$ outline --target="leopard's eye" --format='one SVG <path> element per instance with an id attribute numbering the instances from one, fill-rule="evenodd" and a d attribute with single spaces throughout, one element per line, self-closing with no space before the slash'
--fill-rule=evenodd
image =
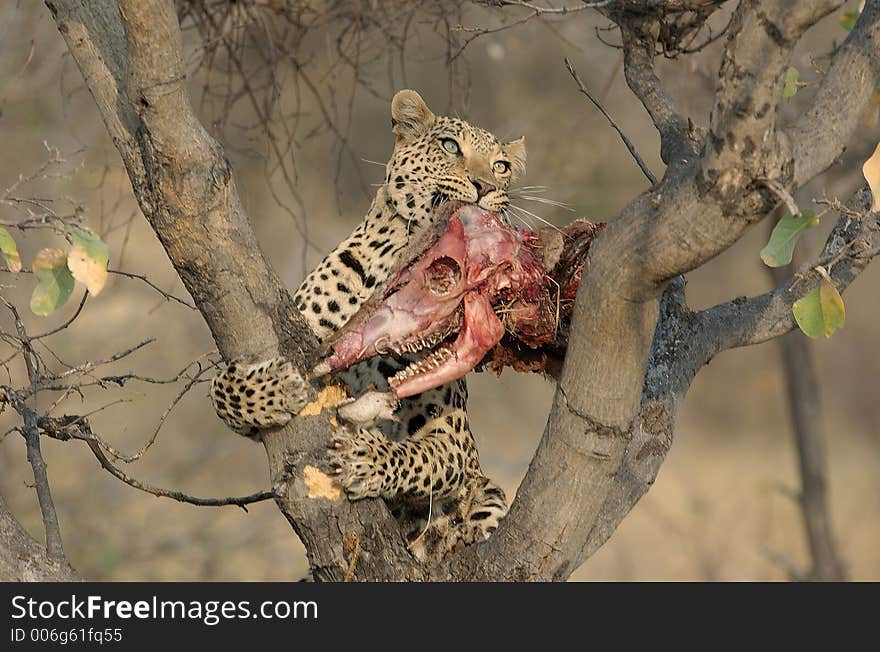
<path id="1" fill-rule="evenodd" d="M 461 152 L 460 148 L 458 144 L 454 139 L 448 138 L 444 138 L 441 142 L 444 149 L 451 154 L 455 155 L 459 155 Z"/>
<path id="2" fill-rule="evenodd" d="M 493 165 L 493 171 L 497 174 L 504 174 L 508 172 L 510 168 L 510 163 L 506 161 L 496 161 Z"/>

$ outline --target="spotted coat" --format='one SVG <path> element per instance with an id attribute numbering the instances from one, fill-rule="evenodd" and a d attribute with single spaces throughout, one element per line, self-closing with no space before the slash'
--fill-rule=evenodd
<path id="1" fill-rule="evenodd" d="M 467 201 L 497 212 L 507 207 L 510 181 L 525 171 L 525 147 L 522 139 L 508 143 L 460 119 L 434 115 L 415 91 L 400 91 L 392 102 L 392 128 L 396 141 L 383 181 L 363 222 L 309 274 L 294 295 L 297 307 L 322 341 L 345 324 L 395 266 L 410 236 L 431 223 L 436 206 L 445 199 Z M 459 543 L 466 544 L 488 537 L 508 510 L 503 491 L 483 474 L 467 417 L 467 389 L 463 380 L 403 400 L 395 415 L 397 420 L 365 425 L 343 424 L 337 432 L 329 460 L 350 499 L 380 496 L 389 500 L 417 556 L 437 559 Z M 276 359 L 254 364 L 234 363 L 214 380 L 211 396 L 218 414 L 231 428 L 245 435 L 258 436 L 261 429 L 285 424 L 305 403 L 305 382 L 287 361 Z M 372 388 L 387 391 L 387 379 L 408 364 L 407 359 L 373 358 L 337 375 L 356 394 Z"/>

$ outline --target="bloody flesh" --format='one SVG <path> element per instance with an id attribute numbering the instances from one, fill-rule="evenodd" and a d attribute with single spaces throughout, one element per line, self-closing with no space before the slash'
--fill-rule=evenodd
<path id="1" fill-rule="evenodd" d="M 388 381 L 395 398 L 405 398 L 458 379 L 482 362 L 507 334 L 518 343 L 535 350 L 557 339 L 561 318 L 567 315 L 580 279 L 584 256 L 561 272 L 559 263 L 548 263 L 544 243 L 539 233 L 510 226 L 496 213 L 468 204 L 455 210 L 433 244 L 404 263 L 379 292 L 331 342 L 329 356 L 316 368 L 323 372 L 340 370 L 372 356 L 425 354 Z M 572 242 L 578 234 L 587 244 L 597 227 L 586 222 L 577 222 L 562 235 Z"/>

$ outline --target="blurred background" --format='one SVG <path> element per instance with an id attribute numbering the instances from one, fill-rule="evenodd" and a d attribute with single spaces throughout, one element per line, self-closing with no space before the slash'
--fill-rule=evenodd
<path id="1" fill-rule="evenodd" d="M 489 34 L 456 28 L 495 27 L 523 16 L 444 2 L 425 13 L 402 13 L 411 3 L 356 3 L 364 14 L 332 13 L 333 2 L 301 4 L 321 6 L 267 48 L 258 35 L 277 34 L 287 15 L 229 9 L 238 2 L 180 2 L 192 100 L 205 125 L 226 148 L 245 205 L 266 254 L 291 288 L 360 221 L 368 207 L 393 143 L 389 125 L 389 98 L 401 87 L 417 88 L 435 112 L 457 114 L 507 139 L 526 136 L 529 172 L 520 184 L 549 187 L 543 195 L 572 209 L 520 202 L 524 208 L 557 225 L 578 217 L 605 222 L 648 185 L 612 127 L 578 91 L 562 62 L 568 56 L 585 83 L 620 124 L 658 177 L 662 175 L 658 138 L 644 110 L 623 80 L 619 37 L 597 13 L 582 11 L 558 20 L 536 19 Z M 810 566 L 797 495 L 797 467 L 777 342 L 722 353 L 698 375 L 679 415 L 674 444 L 655 484 L 603 548 L 574 574 L 573 580 L 783 580 L 787 564 Z M 153 233 L 135 206 L 127 176 L 77 69 L 43 4 L 19 1 L 0 4 L 0 192 L 47 201 L 59 215 L 75 217 L 102 235 L 110 247 L 112 268 L 145 275 L 164 291 L 189 299 Z M 44 439 L 43 447 L 68 557 L 86 578 L 102 580 L 295 580 L 307 572 L 304 550 L 272 502 L 238 507 L 200 508 L 138 492 L 102 471 L 85 444 Z M 829 468 L 831 518 L 840 554 L 852 579 L 880 580 L 880 357 L 878 347 L 880 265 L 875 264 L 847 290 L 847 325 L 830 339 L 809 342 L 818 373 Z M 217 359 L 210 334 L 198 314 L 135 279 L 113 276 L 68 329 L 46 340 L 41 355 L 58 369 L 108 357 L 150 337 L 157 341 L 100 370 L 102 374 L 134 372 L 157 379 L 172 378 L 194 359 Z M 214 416 L 204 382 L 183 395 L 168 414 L 151 449 L 124 470 L 143 481 L 200 496 L 244 495 L 269 487 L 263 448 L 233 434 Z M 471 374 L 470 413 L 484 468 L 513 497 L 544 427 L 554 387 L 541 377 Z M 133 453 L 152 437 L 164 414 L 184 387 L 183 381 L 165 384 L 133 383 L 63 397 L 54 413 L 91 414 L 92 429 L 122 452 Z M 771 282 L 759 256 L 769 228 L 761 223 L 728 251 L 688 277 L 687 298 L 693 309 L 768 290 Z M 687 57 L 658 60 L 660 75 L 684 114 L 707 125 L 723 37 Z M 0 491 L 19 520 L 40 541 L 43 530 L 23 441 L 16 432 L 0 439 Z M 869 115 L 838 165 L 798 193 L 801 208 L 824 196 L 845 200 L 862 183 L 861 166 L 880 138 L 875 116 Z M 839 11 L 808 32 L 793 61 L 805 86 L 782 109 L 783 123 L 802 111 L 835 43 L 846 37 Z M 67 307 L 44 319 L 26 309 L 36 279 L 2 271 L 0 292 L 19 307 L 29 332 L 41 332 L 70 319 L 84 290 L 78 286 Z M 14 231 L 26 268 L 40 248 L 64 244 L 51 229 Z M 810 257 L 818 252 L 833 219 L 830 215 L 797 246 Z M 1 370 L 1 383 L 18 387 L 28 382 L 19 356 Z M 0 202 L 0 222 L 12 224 L 28 217 L 26 206 Z M 715 35 L 724 30 L 728 7 L 710 20 Z M 0 413 L 0 434 L 15 425 L 17 414 Z M 40 406 L 48 410 L 61 396 L 43 394 Z M 0 330 L 14 331 L 9 313 L 2 311 Z M 5 360 L 14 350 L 0 341 L 0 355 Z"/>

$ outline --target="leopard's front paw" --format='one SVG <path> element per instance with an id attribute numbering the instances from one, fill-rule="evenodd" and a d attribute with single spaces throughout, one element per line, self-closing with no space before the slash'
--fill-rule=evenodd
<path id="1" fill-rule="evenodd" d="M 382 466 L 387 453 L 387 442 L 384 437 L 362 429 L 353 429 L 343 428 L 335 435 L 330 445 L 328 456 L 334 475 L 352 500 L 380 496 L 387 474 Z"/>
<path id="2" fill-rule="evenodd" d="M 276 358 L 255 364 L 233 363 L 222 373 L 215 378 L 212 384 L 211 399 L 220 418 L 235 431 L 248 436 L 257 436 L 261 429 L 285 425 L 308 401 L 309 386 L 305 379 L 301 376 L 290 362 L 282 358 Z"/>

